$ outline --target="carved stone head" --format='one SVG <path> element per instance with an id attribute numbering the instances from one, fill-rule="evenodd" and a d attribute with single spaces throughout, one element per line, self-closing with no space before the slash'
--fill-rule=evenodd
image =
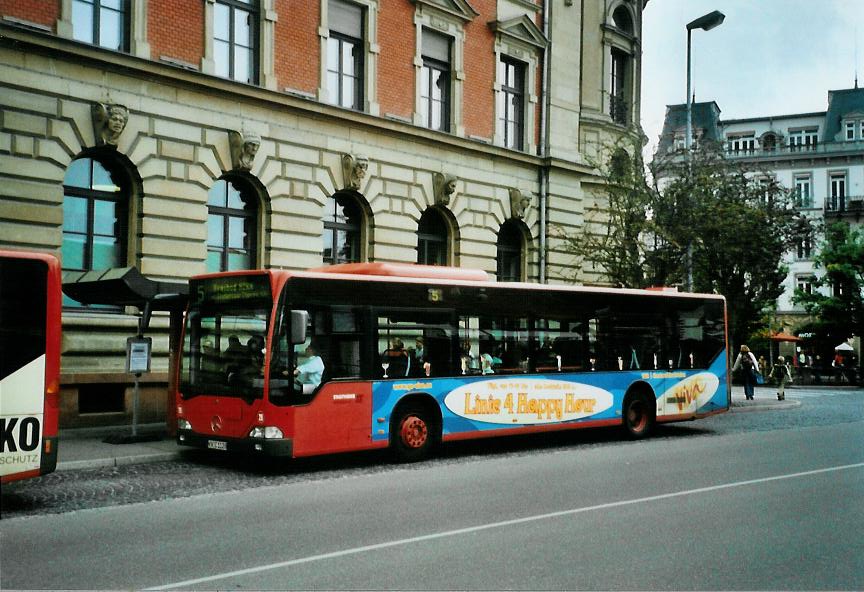
<path id="1" fill-rule="evenodd" d="M 527 195 L 523 195 L 519 189 L 511 188 L 509 191 L 511 211 L 511 218 L 524 219 L 527 210 L 531 204 L 531 197 Z"/>
<path id="2" fill-rule="evenodd" d="M 101 146 L 108 145 L 116 147 L 120 136 L 124 129 L 128 121 L 129 115 L 128 109 L 122 105 L 112 104 L 94 103 L 92 107 L 92 116 L 96 145 Z"/>
<path id="3" fill-rule="evenodd" d="M 342 155 L 342 162 L 344 189 L 349 189 L 357 191 L 361 189 L 363 180 L 366 176 L 368 170 L 369 162 L 368 158 L 362 155 L 354 155 L 346 153 Z"/>
<path id="4" fill-rule="evenodd" d="M 435 172 L 433 175 L 433 188 L 436 205 L 448 206 L 456 190 L 456 186 L 458 178 L 452 175 Z"/>
<path id="5" fill-rule="evenodd" d="M 240 170 L 247 171 L 251 170 L 255 157 L 260 146 L 261 140 L 258 135 L 250 132 L 237 132 L 229 129 L 229 144 L 231 153 L 232 165 L 232 170 Z"/>

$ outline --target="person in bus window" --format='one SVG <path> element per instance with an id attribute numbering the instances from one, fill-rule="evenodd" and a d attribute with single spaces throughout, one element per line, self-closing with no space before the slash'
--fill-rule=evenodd
<path id="1" fill-rule="evenodd" d="M 431 367 L 426 357 L 425 343 L 423 337 L 417 337 L 415 340 L 415 347 L 408 352 L 410 360 L 411 375 L 416 377 L 429 376 Z"/>
<path id="2" fill-rule="evenodd" d="M 481 367 L 481 374 L 486 375 L 490 374 L 494 374 L 493 364 L 494 364 L 493 358 L 491 354 L 487 353 L 483 353 L 480 357 Z"/>
<path id="3" fill-rule="evenodd" d="M 411 358 L 405 350 L 403 341 L 399 338 L 391 338 L 389 347 L 382 355 L 382 369 L 386 364 L 385 373 L 388 377 L 400 378 L 408 376 L 411 368 Z"/>
<path id="4" fill-rule="evenodd" d="M 480 372 L 480 363 L 477 357 L 471 349 L 471 344 L 469 340 L 464 340 L 462 343 L 460 359 L 461 359 L 461 368 L 462 374 L 476 374 Z"/>
<path id="5" fill-rule="evenodd" d="M 239 338 L 235 335 L 231 335 L 228 339 L 228 346 L 223 354 L 223 358 L 226 372 L 230 373 L 239 371 L 244 365 L 244 363 L 247 358 L 247 350 L 241 343 Z"/>
<path id="6" fill-rule="evenodd" d="M 306 348 L 304 353 L 307 359 L 303 363 L 298 365 L 294 370 L 295 382 L 299 390 L 305 393 L 315 389 L 320 385 L 325 367 L 323 360 L 318 354 L 317 347 L 311 343 Z"/>

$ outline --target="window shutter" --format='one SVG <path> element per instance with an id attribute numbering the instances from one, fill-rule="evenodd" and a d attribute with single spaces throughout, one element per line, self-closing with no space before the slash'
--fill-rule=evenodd
<path id="1" fill-rule="evenodd" d="M 329 0 L 328 5 L 328 17 L 329 29 L 334 32 L 357 39 L 362 39 L 363 8 L 361 6 L 341 0 Z"/>
<path id="2" fill-rule="evenodd" d="M 450 64 L 450 37 L 424 28 L 422 34 L 422 53 L 423 57 L 429 58 L 446 63 Z"/>

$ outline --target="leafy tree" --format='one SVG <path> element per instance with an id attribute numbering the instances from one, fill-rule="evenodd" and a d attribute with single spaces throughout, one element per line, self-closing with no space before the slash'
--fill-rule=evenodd
<path id="1" fill-rule="evenodd" d="M 825 327 L 838 335 L 849 337 L 853 334 L 861 335 L 864 331 L 864 231 L 860 228 L 854 228 L 845 222 L 837 222 L 827 226 L 824 231 L 824 241 L 821 245 L 819 254 L 815 257 L 814 262 L 817 269 L 824 269 L 824 274 L 816 278 L 813 283 L 814 290 L 809 294 L 797 288 L 792 301 L 803 305 L 810 314 L 818 318 Z"/>
<path id="2" fill-rule="evenodd" d="M 619 145 L 609 151 L 610 157 L 604 162 L 593 163 L 600 172 L 605 184 L 591 192 L 596 201 L 594 208 L 590 208 L 585 214 L 582 234 L 568 234 L 559 227 L 556 234 L 563 244 L 563 250 L 575 256 L 577 262 L 573 276 L 564 279 L 578 281 L 581 275 L 580 271 L 588 264 L 599 270 L 604 280 L 616 287 L 644 287 L 648 285 L 643 263 L 647 255 L 643 237 L 650 226 L 649 213 L 655 198 L 655 189 L 648 184 L 640 158 L 631 159 L 626 148 Z M 639 155 L 639 145 L 632 145 L 630 152 Z"/>
<path id="3" fill-rule="evenodd" d="M 640 288 L 652 285 L 683 286 L 694 291 L 723 294 L 727 298 L 732 343 L 743 343 L 754 333 L 765 326 L 780 294 L 787 271 L 782 264 L 782 256 L 809 227 L 793 206 L 790 192 L 768 177 L 761 177 L 729 160 L 716 147 L 704 146 L 688 155 L 679 152 L 673 159 L 655 160 L 648 172 L 636 158 L 624 170 L 611 159 L 609 165 L 601 169 L 606 182 L 600 192 L 607 200 L 607 228 L 603 234 L 587 229 L 581 236 L 565 237 L 566 249 L 578 258 L 595 261 L 606 281 L 617 286 Z"/>

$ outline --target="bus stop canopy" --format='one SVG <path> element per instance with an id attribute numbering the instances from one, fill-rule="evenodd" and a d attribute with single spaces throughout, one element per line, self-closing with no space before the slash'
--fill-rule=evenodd
<path id="1" fill-rule="evenodd" d="M 188 282 L 178 282 L 155 281 L 143 276 L 137 268 L 133 266 L 96 271 L 78 272 L 65 272 L 63 279 L 63 292 L 71 298 L 83 304 L 102 304 L 120 306 L 134 306 L 145 309 L 149 303 L 149 309 L 167 311 L 184 309 L 188 298 Z"/>

